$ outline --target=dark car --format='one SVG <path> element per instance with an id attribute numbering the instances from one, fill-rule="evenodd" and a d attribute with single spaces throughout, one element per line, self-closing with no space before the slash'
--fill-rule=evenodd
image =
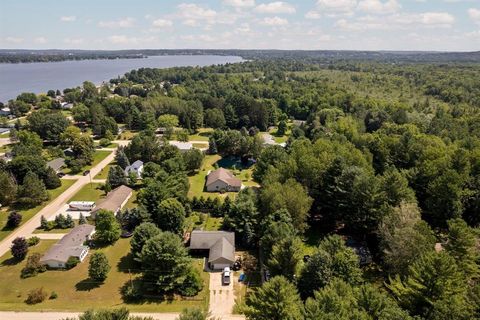
<path id="1" fill-rule="evenodd" d="M 83 176 L 86 176 L 90 174 L 90 170 L 87 170 L 83 172 Z"/>
<path id="2" fill-rule="evenodd" d="M 64 175 L 66 174 L 62 172 L 58 172 L 57 175 L 59 178 L 66 176 Z"/>

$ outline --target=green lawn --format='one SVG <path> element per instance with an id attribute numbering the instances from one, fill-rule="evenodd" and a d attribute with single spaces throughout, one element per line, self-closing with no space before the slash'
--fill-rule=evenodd
<path id="1" fill-rule="evenodd" d="M 97 183 L 90 183 L 86 185 L 81 189 L 71 198 L 66 202 L 77 201 L 92 201 L 96 202 L 100 199 L 104 197 L 105 194 L 103 190 L 99 189 L 103 184 Z"/>
<path id="2" fill-rule="evenodd" d="M 228 192 L 224 193 L 214 192 L 204 192 L 204 188 L 206 180 L 207 173 L 210 171 L 215 169 L 214 164 L 218 162 L 222 166 L 227 168 L 231 166 L 234 162 L 230 160 L 226 159 L 222 159 L 220 155 L 206 155 L 203 163 L 199 171 L 194 175 L 189 177 L 190 188 L 188 193 L 188 197 L 191 198 L 195 196 L 199 197 L 202 196 L 206 198 L 211 197 L 220 197 L 224 198 L 228 195 L 233 198 L 236 196 L 237 192 Z M 248 168 L 229 169 L 234 175 L 241 179 L 243 184 L 246 186 L 258 186 L 258 184 L 252 180 L 253 167 Z"/>
<path id="3" fill-rule="evenodd" d="M 108 173 L 111 166 L 116 164 L 116 162 L 112 162 L 103 168 L 94 178 L 95 179 L 107 179 Z"/>
<path id="4" fill-rule="evenodd" d="M 71 270 L 47 271 L 31 278 L 25 279 L 20 278 L 20 271 L 25 265 L 25 261 L 12 265 L 10 252 L 0 259 L 0 283 L 9 284 L 0 286 L 0 310 L 29 311 L 49 310 L 82 311 L 92 308 L 116 308 L 125 306 L 130 310 L 136 312 L 178 312 L 185 308 L 197 307 L 204 308 L 208 307 L 208 298 L 209 294 L 208 281 L 209 277 L 208 273 L 201 272 L 205 285 L 204 289 L 193 299 L 183 300 L 177 297 L 171 301 L 149 301 L 144 303 L 130 304 L 124 303 L 120 294 L 120 288 L 132 279 L 138 278 L 137 268 L 128 253 L 130 249 L 129 239 L 119 239 L 115 245 L 99 250 L 104 252 L 109 260 L 111 267 L 108 277 L 102 285 L 88 279 L 88 261 L 91 254 L 81 263 Z M 37 305 L 27 305 L 24 301 L 30 289 L 42 287 L 49 293 L 54 291 L 58 294 L 58 298 L 53 300 L 48 299 Z M 44 252 L 56 242 L 43 240 L 37 246 L 32 248 L 30 252 Z M 201 270 L 203 266 L 203 260 L 197 258 L 194 262 L 195 268 Z M 93 248 L 91 252 L 97 251 Z"/>
<path id="5" fill-rule="evenodd" d="M 123 140 L 131 140 L 138 132 L 130 130 L 124 130 L 118 137 L 118 139 Z"/>
<path id="6" fill-rule="evenodd" d="M 196 134 L 189 135 L 189 140 L 200 141 L 207 141 L 208 143 L 209 137 L 213 132 L 214 130 L 211 128 L 200 128 Z"/>
<path id="7" fill-rule="evenodd" d="M 52 190 L 48 190 L 49 195 L 51 200 L 46 201 L 40 205 L 34 208 L 26 210 L 18 210 L 18 212 L 22 214 L 23 218 L 22 219 L 22 224 L 23 224 L 36 214 L 50 202 L 56 198 L 73 184 L 77 180 L 61 180 L 62 184 L 59 188 Z M 9 234 L 13 231 L 11 230 L 4 230 L 8 215 L 9 208 L 3 208 L 0 212 L 0 240 L 4 239 Z"/>
<path id="8" fill-rule="evenodd" d="M 96 166 L 110 154 L 112 153 L 112 151 L 108 151 L 96 150 L 94 154 L 93 161 L 91 165 L 85 166 L 82 170 L 82 171 L 89 170 Z M 65 174 L 71 174 L 71 170 L 68 168 L 66 168 L 62 170 Z M 80 175 L 81 173 L 81 172 L 79 173 Z"/>
<path id="9" fill-rule="evenodd" d="M 223 223 L 223 218 L 219 217 L 212 217 L 206 213 L 194 212 L 186 219 L 185 226 L 187 232 L 191 231 L 196 228 L 202 229 L 208 231 L 215 231 L 220 230 Z M 201 217 L 203 217 L 203 222 L 201 218 Z"/>
<path id="10" fill-rule="evenodd" d="M 0 146 L 0 153 L 6 153 L 11 151 L 12 149 L 12 144 L 8 144 Z"/>

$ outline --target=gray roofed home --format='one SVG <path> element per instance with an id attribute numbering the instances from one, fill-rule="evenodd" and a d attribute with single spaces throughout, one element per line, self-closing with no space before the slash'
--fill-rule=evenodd
<path id="1" fill-rule="evenodd" d="M 207 231 L 195 230 L 191 233 L 189 250 L 209 250 L 208 264 L 211 269 L 216 270 L 220 270 L 226 267 L 231 267 L 235 261 L 235 236 L 233 232 L 219 231 Z"/>
<path id="2" fill-rule="evenodd" d="M 83 225 L 79 225 L 74 228 L 60 240 L 55 244 L 44 254 L 40 260 L 40 263 L 44 264 L 52 268 L 65 268 L 67 262 L 70 257 L 76 257 L 82 262 L 87 255 L 90 248 L 83 244 L 90 239 L 95 231 L 94 225 L 84 224 Z"/>
<path id="3" fill-rule="evenodd" d="M 61 170 L 61 168 L 65 166 L 65 159 L 61 158 L 57 158 L 48 162 L 47 161 L 47 166 L 51 168 L 57 173 Z"/>
<path id="4" fill-rule="evenodd" d="M 138 160 L 133 163 L 125 168 L 125 173 L 127 176 L 131 173 L 129 172 L 134 172 L 137 176 L 137 178 L 141 179 L 143 171 L 144 163 L 140 160 Z"/>
<path id="5" fill-rule="evenodd" d="M 91 215 L 92 218 L 95 218 L 95 214 L 101 209 L 111 211 L 116 215 L 126 204 L 132 195 L 133 190 L 126 186 L 122 185 L 109 192 L 105 198 L 96 203 L 96 207 L 92 210 Z"/>
<path id="6" fill-rule="evenodd" d="M 232 192 L 236 192 L 240 191 L 242 184 L 241 179 L 237 178 L 229 171 L 223 168 L 220 168 L 216 170 L 209 173 L 207 177 L 206 186 L 206 190 L 209 192 L 227 191 Z"/>

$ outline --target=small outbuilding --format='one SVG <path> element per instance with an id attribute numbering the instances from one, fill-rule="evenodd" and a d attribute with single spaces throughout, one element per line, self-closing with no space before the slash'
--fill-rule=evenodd
<path id="1" fill-rule="evenodd" d="M 233 192 L 237 192 L 241 190 L 242 184 L 241 180 L 233 175 L 228 169 L 220 168 L 216 170 L 209 173 L 207 177 L 206 186 L 206 190 L 209 192 L 217 192 L 222 191 Z"/>
<path id="2" fill-rule="evenodd" d="M 193 148 L 193 144 L 190 142 L 173 141 L 169 141 L 169 144 L 178 148 L 181 152 L 185 152 L 192 149 Z"/>
<path id="3" fill-rule="evenodd" d="M 192 251 L 209 251 L 208 260 L 208 265 L 210 269 L 217 270 L 222 270 L 226 267 L 232 267 L 235 261 L 235 235 L 233 232 L 219 231 L 207 231 L 195 230 L 191 232 L 189 249 Z"/>

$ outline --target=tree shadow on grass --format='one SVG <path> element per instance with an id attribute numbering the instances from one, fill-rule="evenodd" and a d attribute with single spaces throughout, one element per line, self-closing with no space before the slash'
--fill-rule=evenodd
<path id="1" fill-rule="evenodd" d="M 120 258 L 119 262 L 117 264 L 117 269 L 119 272 L 136 274 L 140 272 L 140 265 L 135 261 L 133 256 L 132 253 L 128 253 L 128 254 Z"/>
<path id="2" fill-rule="evenodd" d="M 88 278 L 78 282 L 75 286 L 76 290 L 79 291 L 90 291 L 97 288 L 101 286 L 102 282 L 96 281 L 92 279 Z"/>
<path id="3" fill-rule="evenodd" d="M 152 288 L 146 285 L 146 283 L 141 279 L 138 278 L 131 281 L 127 281 L 120 289 L 120 292 L 122 296 L 122 300 L 126 303 L 133 305 L 142 305 L 156 303 L 172 303 L 175 299 L 175 295 L 171 293 L 160 294 L 152 290 Z"/>
<path id="4" fill-rule="evenodd" d="M 3 261 L 2 260 L 1 266 L 10 266 L 15 265 L 23 261 L 24 260 L 20 260 L 13 257 L 12 257 L 8 259 L 7 259 Z"/>

